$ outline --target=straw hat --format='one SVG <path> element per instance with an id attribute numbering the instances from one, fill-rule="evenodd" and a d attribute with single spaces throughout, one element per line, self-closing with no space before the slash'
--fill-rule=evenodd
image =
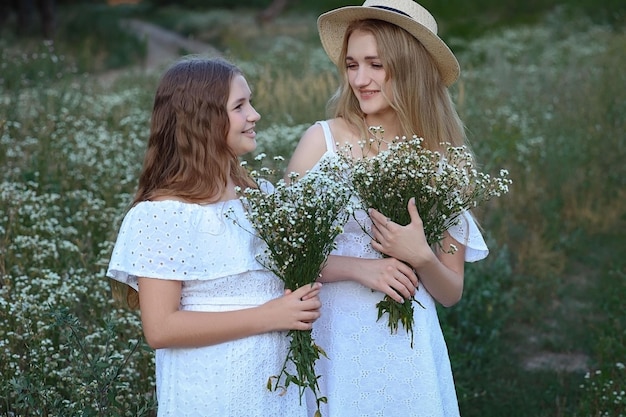
<path id="1" fill-rule="evenodd" d="M 448 86 L 452 85 L 459 77 L 460 69 L 457 59 L 447 45 L 437 36 L 437 24 L 434 18 L 427 10 L 417 3 L 411 0 L 366 0 L 362 6 L 347 6 L 324 13 L 318 19 L 318 29 L 322 45 L 331 60 L 338 65 L 345 32 L 350 23 L 357 20 L 374 19 L 385 21 L 394 24 L 407 31 L 423 44 L 432 57 L 439 69 L 443 82 Z"/>

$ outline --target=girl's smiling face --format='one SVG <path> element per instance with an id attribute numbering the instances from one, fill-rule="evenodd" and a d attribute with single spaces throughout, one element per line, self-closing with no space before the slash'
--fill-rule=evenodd
<path id="1" fill-rule="evenodd" d="M 231 79 L 229 97 L 227 103 L 227 109 L 230 127 L 227 137 L 227 143 L 229 147 L 236 155 L 240 156 L 256 150 L 256 138 L 255 125 L 261 116 L 253 107 L 251 101 L 251 91 L 245 78 L 241 75 L 237 75 Z"/>

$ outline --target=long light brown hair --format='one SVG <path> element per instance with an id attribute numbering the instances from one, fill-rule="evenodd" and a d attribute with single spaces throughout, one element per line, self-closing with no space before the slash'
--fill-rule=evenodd
<path id="1" fill-rule="evenodd" d="M 208 59 L 192 58 L 177 62 L 164 73 L 156 92 L 151 122 L 150 135 L 137 191 L 133 203 L 149 200 L 162 195 L 173 195 L 191 202 L 209 202 L 219 200 L 225 189 L 230 175 L 236 184 L 243 187 L 255 186 L 246 169 L 241 166 L 237 156 L 227 145 L 227 136 L 230 126 L 226 107 L 232 79 L 242 73 L 236 66 L 222 59 Z"/>
<path id="2" fill-rule="evenodd" d="M 230 176 L 237 186 L 256 188 L 256 184 L 227 144 L 227 135 L 230 128 L 227 107 L 231 82 L 234 77 L 243 74 L 236 66 L 222 59 L 186 58 L 172 65 L 162 76 L 155 95 L 148 144 L 133 204 L 163 196 L 174 196 L 190 202 L 205 203 L 219 200 L 226 188 Z M 136 290 L 128 287 L 126 301 L 131 308 L 139 307 Z"/>
<path id="3" fill-rule="evenodd" d="M 345 33 L 338 70 L 341 76 L 341 84 L 327 106 L 333 117 L 342 117 L 365 138 L 369 136 L 365 115 L 361 110 L 357 99 L 353 93 L 348 80 L 347 67 L 341 64 L 346 62 L 348 41 L 352 33 L 358 30 L 372 33 L 377 43 L 378 55 L 386 72 L 387 79 L 391 80 L 392 96 L 386 97 L 398 117 L 402 134 L 408 137 L 415 135 L 422 137 L 427 147 L 434 150 L 441 148 L 440 143 L 448 142 L 456 146 L 466 143 L 465 129 L 457 113 L 448 89 L 441 79 L 439 72 L 430 55 L 418 40 L 400 27 L 384 21 L 369 19 L 351 22 Z"/>

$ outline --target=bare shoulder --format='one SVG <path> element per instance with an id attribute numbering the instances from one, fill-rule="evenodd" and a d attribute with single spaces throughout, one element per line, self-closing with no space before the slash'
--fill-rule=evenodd
<path id="1" fill-rule="evenodd" d="M 314 148 L 318 147 L 325 150 L 324 132 L 321 124 L 315 123 L 308 128 L 304 133 L 301 138 L 298 144 L 298 147 L 305 146 Z"/>
<path id="2" fill-rule="evenodd" d="M 308 146 L 316 146 L 325 151 L 326 149 L 326 144 L 324 130 L 320 123 L 315 123 L 308 128 L 303 135 L 299 143 Z M 334 141 L 338 138 L 345 138 L 355 136 L 343 118 L 342 117 L 326 120 Z"/>
<path id="3" fill-rule="evenodd" d="M 288 164 L 285 174 L 293 172 L 303 175 L 317 163 L 326 151 L 326 145 L 323 128 L 320 124 L 316 123 L 308 128 L 300 139 Z"/>
<path id="4" fill-rule="evenodd" d="M 329 121 L 329 127 L 333 136 L 334 141 L 338 149 L 340 149 L 347 145 L 349 145 L 353 147 L 358 145 L 360 138 L 358 131 L 347 123 L 346 119 L 339 117 Z"/>

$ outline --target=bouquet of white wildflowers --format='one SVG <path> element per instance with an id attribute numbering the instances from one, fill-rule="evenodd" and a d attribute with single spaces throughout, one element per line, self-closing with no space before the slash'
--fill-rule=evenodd
<path id="1" fill-rule="evenodd" d="M 328 158 L 320 162 L 318 170 L 309 172 L 300 179 L 296 174 L 290 174 L 290 181 L 279 180 L 270 194 L 260 189 L 247 189 L 242 191 L 242 200 L 248 217 L 260 238 L 267 244 L 267 251 L 259 261 L 285 282 L 285 288 L 293 290 L 305 285 L 311 285 L 317 280 L 329 254 L 334 247 L 334 240 L 343 230 L 343 226 L 350 215 L 349 199 L 350 195 L 345 182 L 337 180 L 342 170 Z M 288 335 L 291 339 L 289 350 L 280 374 L 269 378 L 267 387 L 272 390 L 285 389 L 292 383 L 300 387 L 300 399 L 307 387 L 315 394 L 318 408 L 316 416 L 321 416 L 319 406 L 321 402 L 326 402 L 326 398 L 319 394 L 318 377 L 315 373 L 314 363 L 322 355 L 326 356 L 324 350 L 314 342 L 310 331 L 291 330 Z M 289 373 L 287 365 L 290 361 L 295 365 L 296 375 Z M 284 375 L 284 386 L 281 381 Z"/>
<path id="2" fill-rule="evenodd" d="M 365 155 L 365 147 L 379 145 L 384 141 L 382 137 L 383 130 L 379 127 L 369 127 L 374 137 L 369 143 L 361 142 L 362 158 L 353 158 L 349 148 L 345 148 L 339 153 L 351 172 L 351 184 L 363 205 L 363 209 L 375 208 L 396 223 L 403 225 L 410 223 L 410 216 L 406 207 L 410 198 L 415 197 L 416 206 L 422 220 L 426 239 L 431 246 L 452 252 L 456 247 L 442 248 L 441 243 L 445 231 L 460 220 L 459 216 L 465 211 L 471 209 L 492 198 L 507 193 L 511 181 L 506 170 L 501 170 L 499 178 L 475 170 L 472 155 L 465 146 L 454 147 L 443 143 L 443 151 L 433 151 L 423 147 L 423 139 L 415 136 L 410 139 L 402 137 L 388 143 L 387 149 L 372 156 Z M 413 347 L 413 296 L 401 304 L 386 295 L 377 305 L 379 319 L 387 312 L 390 331 L 396 333 L 400 323 L 410 335 Z"/>

